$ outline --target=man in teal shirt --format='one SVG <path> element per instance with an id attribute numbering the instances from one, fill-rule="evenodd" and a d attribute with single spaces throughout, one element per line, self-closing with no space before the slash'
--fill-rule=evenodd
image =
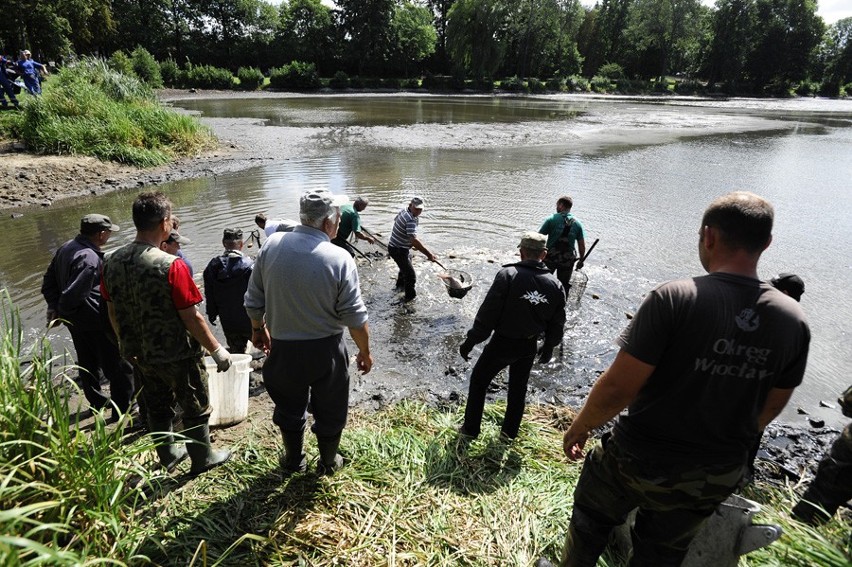
<path id="1" fill-rule="evenodd" d="M 366 199 L 361 197 L 357 197 L 352 205 L 347 204 L 340 207 L 341 215 L 337 236 L 331 242 L 347 250 L 353 258 L 355 254 L 354 248 L 346 241 L 349 239 L 350 234 L 354 233 L 357 239 L 365 240 L 371 244 L 375 242 L 374 238 L 362 232 L 360 218 L 360 214 L 370 202 Z"/>
<path id="2" fill-rule="evenodd" d="M 562 196 L 557 200 L 556 207 L 557 212 L 545 220 L 538 232 L 547 235 L 547 255 L 544 261 L 551 273 L 555 272 L 557 277 L 564 287 L 567 297 L 575 262 L 578 270 L 584 266 L 582 260 L 586 250 L 582 224 L 570 212 L 574 202 L 570 196 Z M 579 252 L 579 256 L 575 251 L 575 245 Z"/>

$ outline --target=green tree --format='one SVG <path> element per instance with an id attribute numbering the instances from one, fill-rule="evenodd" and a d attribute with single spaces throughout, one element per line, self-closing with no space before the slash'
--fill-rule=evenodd
<path id="1" fill-rule="evenodd" d="M 330 8 L 322 4 L 320 0 L 291 0 L 280 5 L 277 43 L 285 61 L 297 60 L 314 63 L 322 71 L 331 71 L 331 63 L 334 59 L 335 39 L 335 27 Z"/>
<path id="2" fill-rule="evenodd" d="M 795 83 L 808 77 L 816 58 L 816 48 L 819 44 L 825 30 L 824 22 L 816 13 L 816 0 L 756 0 L 755 25 L 752 32 L 754 46 L 746 60 L 745 71 L 758 93 L 769 92 L 782 94 Z"/>
<path id="3" fill-rule="evenodd" d="M 586 52 L 581 52 L 585 59 L 583 70 L 584 75 L 590 77 L 596 74 L 599 67 L 606 63 L 623 61 L 623 55 L 624 32 L 627 26 L 630 6 L 633 0 L 602 0 L 594 24 L 594 32 Z"/>
<path id="4" fill-rule="evenodd" d="M 425 0 L 425 4 L 432 11 L 434 24 L 438 37 L 434 59 L 439 71 L 445 72 L 448 70 L 449 60 L 447 52 L 446 42 L 447 34 L 446 34 L 448 14 L 450 9 L 457 0 Z"/>
<path id="5" fill-rule="evenodd" d="M 411 66 L 417 64 L 434 53 L 437 45 L 438 34 L 432 22 L 432 16 L 427 8 L 406 1 L 396 7 L 391 22 L 391 36 L 394 42 L 393 57 L 397 65 L 401 67 L 405 76 L 408 77 Z"/>
<path id="6" fill-rule="evenodd" d="M 278 22 L 278 13 L 275 7 L 261 0 L 207 0 L 203 6 L 205 28 L 210 50 L 226 63 L 220 66 L 236 68 L 241 65 L 245 53 L 255 53 L 272 43 Z"/>
<path id="7" fill-rule="evenodd" d="M 822 93 L 831 96 L 839 96 L 842 87 L 852 81 L 852 17 L 839 20 L 830 26 L 825 35 L 819 49 L 819 58 L 824 67 Z"/>
<path id="8" fill-rule="evenodd" d="M 682 72 L 691 66 L 690 55 L 697 53 L 694 47 L 700 39 L 702 8 L 699 0 L 635 0 L 630 8 L 627 26 L 624 32 L 625 43 L 623 60 L 629 75 L 642 77 L 663 79 L 666 75 L 676 72 Z"/>
<path id="9" fill-rule="evenodd" d="M 502 63 L 505 51 L 508 22 L 508 15 L 505 4 L 499 0 L 458 0 L 449 11 L 447 23 L 447 48 L 449 57 L 456 68 L 476 79 L 491 79 Z"/>
<path id="10" fill-rule="evenodd" d="M 508 45 L 504 73 L 521 76 L 549 77 L 556 73 L 567 75 L 580 72 L 581 60 L 576 44 L 576 38 L 584 16 L 584 11 L 577 0 L 512 0 L 507 3 L 510 15 L 508 29 Z"/>
<path id="11" fill-rule="evenodd" d="M 30 0 L 4 0 L 0 22 L 0 39 L 4 53 L 16 56 L 18 51 L 28 49 L 32 51 L 35 60 L 60 60 L 71 52 L 73 47 L 71 25 L 67 18 L 67 14 L 57 2 L 37 2 Z"/>
<path id="12" fill-rule="evenodd" d="M 335 0 L 340 12 L 340 23 L 342 31 L 349 39 L 346 49 L 352 67 L 356 68 L 359 74 L 366 72 L 380 73 L 392 50 L 391 28 L 390 24 L 394 13 L 395 0 Z"/>

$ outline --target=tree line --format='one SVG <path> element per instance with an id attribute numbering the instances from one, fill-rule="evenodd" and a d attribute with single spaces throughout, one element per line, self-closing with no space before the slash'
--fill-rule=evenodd
<path id="1" fill-rule="evenodd" d="M 843 95 L 852 77 L 852 17 L 827 26 L 816 12 L 816 0 L 717 0 L 714 7 L 704 6 L 700 0 L 603 0 L 589 9 L 576 0 L 339 0 L 331 8 L 318 0 L 286 0 L 277 6 L 262 0 L 8 0 L 0 26 L 0 49 L 11 54 L 28 47 L 38 59 L 62 63 L 82 55 L 108 56 L 142 47 L 160 61 L 173 61 L 177 65 L 211 66 L 236 72 L 240 68 L 256 68 L 268 72 L 296 61 L 314 65 L 321 76 L 415 77 L 444 75 L 486 84 L 505 77 L 547 79 L 600 76 L 602 70 L 616 80 L 658 80 L 673 76 L 698 82 L 711 90 L 745 94 L 810 94 Z"/>

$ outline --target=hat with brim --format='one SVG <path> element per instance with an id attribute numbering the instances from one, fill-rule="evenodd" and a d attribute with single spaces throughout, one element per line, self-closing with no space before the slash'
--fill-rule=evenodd
<path id="1" fill-rule="evenodd" d="M 115 232 L 119 230 L 119 226 L 112 223 L 111 219 L 108 216 L 100 214 L 87 214 L 81 220 L 81 232 L 88 233 L 107 230 Z"/>
<path id="2" fill-rule="evenodd" d="M 345 195 L 336 195 L 327 190 L 315 190 L 305 193 L 300 199 L 300 213 L 311 218 L 319 218 L 329 213 L 332 208 L 349 204 L 349 198 Z"/>
<path id="3" fill-rule="evenodd" d="M 422 197 L 416 196 L 411 199 L 411 200 L 410 204 L 416 209 L 423 210 L 425 206 L 425 202 Z"/>
<path id="4" fill-rule="evenodd" d="M 539 252 L 546 249 L 546 243 L 547 239 L 545 235 L 531 231 L 523 233 L 520 243 L 517 247 L 532 251 Z"/>
<path id="5" fill-rule="evenodd" d="M 175 242 L 182 245 L 190 244 L 191 240 L 179 234 L 178 230 L 172 230 L 166 242 Z"/>
<path id="6" fill-rule="evenodd" d="M 804 282 L 798 275 L 790 273 L 781 273 L 769 281 L 774 287 L 790 296 L 798 302 L 804 292 Z"/>

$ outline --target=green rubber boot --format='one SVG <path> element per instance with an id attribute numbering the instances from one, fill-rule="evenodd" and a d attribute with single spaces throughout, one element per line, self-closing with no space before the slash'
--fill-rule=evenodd
<path id="1" fill-rule="evenodd" d="M 305 472 L 307 467 L 306 462 L 306 456 L 303 450 L 304 438 L 304 431 L 287 431 L 281 430 L 285 451 L 280 460 L 281 467 L 285 474 L 289 474 L 301 472 Z"/>
<path id="2" fill-rule="evenodd" d="M 320 455 L 320 459 L 316 469 L 319 475 L 331 475 L 344 464 L 344 459 L 337 451 L 341 438 L 341 433 L 333 437 L 317 437 L 317 444 Z"/>
<path id="3" fill-rule="evenodd" d="M 192 464 L 189 474 L 195 476 L 227 462 L 231 457 L 230 449 L 214 450 L 210 444 L 209 431 L 209 417 L 205 416 L 202 420 L 189 420 L 184 417 L 184 424 L 187 428 L 182 432 L 189 440 L 186 445 Z"/>
<path id="4" fill-rule="evenodd" d="M 151 434 L 152 439 L 156 444 L 156 451 L 161 465 L 168 473 L 172 473 L 179 464 L 188 457 L 188 452 L 183 446 L 175 443 L 171 419 L 166 420 L 148 417 L 148 424 Z"/>

